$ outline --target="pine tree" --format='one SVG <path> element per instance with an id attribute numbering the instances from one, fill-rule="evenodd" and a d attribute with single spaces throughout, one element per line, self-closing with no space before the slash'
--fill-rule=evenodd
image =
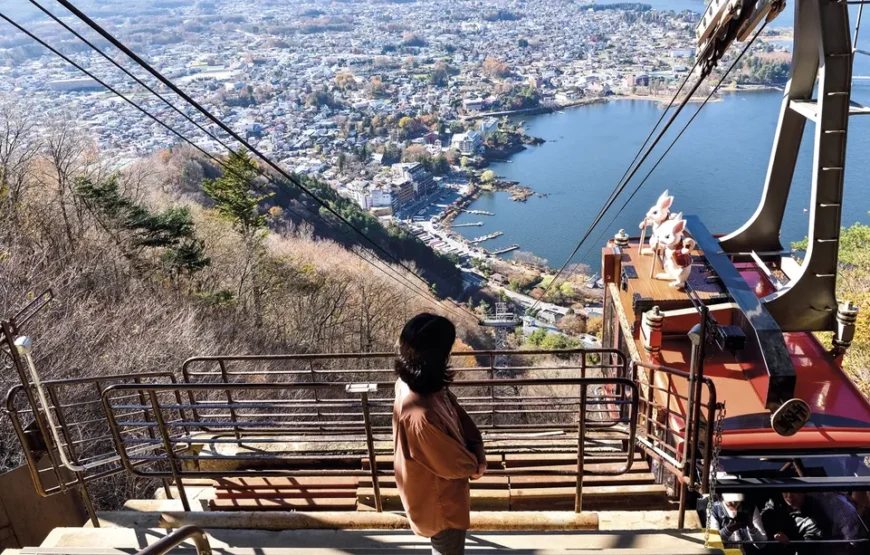
<path id="1" fill-rule="evenodd" d="M 262 325 L 262 291 L 259 276 L 260 264 L 265 253 L 263 242 L 266 235 L 267 216 L 259 210 L 263 201 L 275 195 L 273 193 L 261 194 L 257 180 L 260 176 L 256 164 L 244 149 L 230 155 L 226 164 L 224 174 L 216 179 L 207 179 L 203 181 L 203 192 L 215 202 L 215 209 L 220 216 L 229 221 L 242 237 L 245 249 L 245 263 L 238 287 L 238 297 L 241 298 L 245 292 L 249 275 L 255 323 L 258 328 Z"/>
<path id="2" fill-rule="evenodd" d="M 175 207 L 156 213 L 122 195 L 116 175 L 98 183 L 82 177 L 75 182 L 75 193 L 83 202 L 100 226 L 112 239 L 124 255 L 140 273 L 147 274 L 159 268 L 173 279 L 184 275 L 191 276 L 209 265 L 210 260 L 205 254 L 204 243 L 195 237 L 195 228 L 188 208 Z"/>

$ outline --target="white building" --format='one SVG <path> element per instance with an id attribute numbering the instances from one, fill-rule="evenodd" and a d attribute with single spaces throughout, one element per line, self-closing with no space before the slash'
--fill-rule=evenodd
<path id="1" fill-rule="evenodd" d="M 451 140 L 451 147 L 459 151 L 462 155 L 469 156 L 476 154 L 483 141 L 481 134 L 476 131 L 470 131 L 466 133 L 455 134 Z"/>
<path id="2" fill-rule="evenodd" d="M 357 180 L 349 183 L 339 190 L 339 194 L 354 201 L 364 210 L 369 210 L 372 206 L 372 196 L 369 189 L 369 184 L 366 182 Z"/>
<path id="3" fill-rule="evenodd" d="M 498 120 L 495 118 L 488 118 L 481 122 L 480 127 L 480 132 L 484 140 L 489 138 L 498 131 Z"/>
<path id="4" fill-rule="evenodd" d="M 392 191 L 389 185 L 378 187 L 370 187 L 371 199 L 371 206 L 374 208 L 391 207 L 393 202 L 393 196 Z"/>
<path id="5" fill-rule="evenodd" d="M 49 85 L 52 90 L 59 91 L 75 91 L 94 90 L 104 88 L 95 80 L 88 77 L 81 78 L 60 80 L 55 80 L 50 82 Z"/>

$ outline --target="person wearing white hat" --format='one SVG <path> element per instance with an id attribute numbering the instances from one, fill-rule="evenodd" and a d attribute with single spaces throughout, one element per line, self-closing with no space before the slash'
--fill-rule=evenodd
<path id="1" fill-rule="evenodd" d="M 747 552 L 760 548 L 750 542 L 764 542 L 767 538 L 758 508 L 744 503 L 745 499 L 742 493 L 724 493 L 720 495 L 721 500 L 714 503 L 711 519 L 711 528 L 719 531 L 721 537 L 724 543 L 729 544 L 739 543 L 742 548 Z"/>

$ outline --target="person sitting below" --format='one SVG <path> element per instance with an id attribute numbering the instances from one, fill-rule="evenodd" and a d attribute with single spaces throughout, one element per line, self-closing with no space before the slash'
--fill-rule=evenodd
<path id="1" fill-rule="evenodd" d="M 762 546 L 754 545 L 749 542 L 762 542 L 768 540 L 766 535 L 758 508 L 751 504 L 745 502 L 744 494 L 736 493 L 723 493 L 720 501 L 716 501 L 713 506 L 711 518 L 711 528 L 719 531 L 720 536 L 726 545 L 739 545 L 747 554 L 756 551 Z"/>
<path id="2" fill-rule="evenodd" d="M 861 519 L 856 508 L 844 495 L 837 493 L 815 493 L 808 496 L 819 505 L 826 516 L 831 527 L 828 533 L 831 540 L 855 541 L 867 538 L 867 529 Z M 870 549 L 870 545 L 864 543 L 832 545 L 829 553 L 838 555 L 842 554 L 865 553 Z"/>
<path id="3" fill-rule="evenodd" d="M 854 505 L 859 516 L 862 520 L 865 526 L 870 526 L 870 492 L 866 491 L 852 491 L 849 497 L 852 504 Z"/>
<path id="4" fill-rule="evenodd" d="M 470 479 L 479 479 L 487 469 L 481 434 L 469 416 L 448 388 L 453 376 L 448 364 L 455 337 L 455 326 L 444 317 L 423 313 L 408 321 L 401 333 L 395 368 L 398 378 L 395 385 L 395 402 L 393 412 L 394 468 L 397 488 L 412 528 L 416 534 L 431 539 L 433 555 L 461 555 L 464 551 L 465 534 L 470 524 Z"/>
<path id="5" fill-rule="evenodd" d="M 801 544 L 794 548 L 787 545 L 793 541 L 808 541 L 825 539 L 829 536 L 825 532 L 831 528 L 818 501 L 801 492 L 783 492 L 781 502 L 774 498 L 767 503 L 761 514 L 763 525 L 769 537 L 780 543 L 782 548 L 781 553 L 792 554 L 796 552 L 802 554 L 820 553 L 822 545 Z"/>

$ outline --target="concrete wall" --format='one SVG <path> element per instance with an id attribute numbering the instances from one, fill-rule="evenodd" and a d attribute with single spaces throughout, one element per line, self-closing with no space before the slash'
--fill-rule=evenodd
<path id="1" fill-rule="evenodd" d="M 86 512 L 77 491 L 71 491 L 46 498 L 40 497 L 36 492 L 29 471 L 25 465 L 0 476 L 0 549 L 39 546 L 47 535 L 56 527 L 75 527 L 83 525 L 87 519 Z"/>

